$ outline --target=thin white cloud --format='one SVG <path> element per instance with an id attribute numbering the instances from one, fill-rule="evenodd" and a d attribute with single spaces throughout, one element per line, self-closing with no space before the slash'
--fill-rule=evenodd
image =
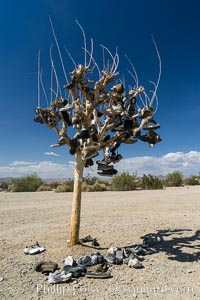
<path id="1" fill-rule="evenodd" d="M 26 166 L 30 165 L 37 164 L 37 162 L 27 161 L 15 161 L 10 164 L 8 165 L 12 167 L 19 166 Z"/>
<path id="2" fill-rule="evenodd" d="M 59 157 L 60 155 L 54 152 L 44 152 L 44 154 L 48 156 L 52 156 Z"/>
<path id="3" fill-rule="evenodd" d="M 185 153 L 181 152 L 169 153 L 163 156 L 159 157 L 144 156 L 140 157 L 136 157 L 124 159 L 114 166 L 119 172 L 127 171 L 131 173 L 137 172 L 138 175 L 146 174 L 150 173 L 154 175 L 165 175 L 174 171 L 178 171 L 182 172 L 186 176 L 193 174 L 198 174 L 200 171 L 200 152 L 196 151 L 192 151 Z M 15 161 L 10 164 L 6 166 L 0 166 L 0 177 L 17 177 L 35 173 L 39 176 L 43 178 L 73 178 L 74 161 L 70 160 L 67 164 L 55 163 L 51 161 L 29 162 L 31 161 Z M 84 173 L 92 176 L 96 176 L 97 166 L 96 164 L 90 168 L 86 168 Z"/>

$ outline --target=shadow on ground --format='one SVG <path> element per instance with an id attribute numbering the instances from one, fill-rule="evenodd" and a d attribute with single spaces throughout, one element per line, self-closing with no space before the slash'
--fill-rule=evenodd
<path id="1" fill-rule="evenodd" d="M 150 247 L 156 252 L 160 252 L 160 251 L 164 252 L 168 255 L 168 259 L 183 262 L 192 262 L 200 260 L 200 230 L 196 231 L 194 235 L 188 236 L 184 235 L 193 230 L 189 229 L 180 229 L 172 230 L 168 229 L 166 230 L 159 230 L 156 232 L 147 234 L 141 237 L 145 243 L 149 244 Z"/>

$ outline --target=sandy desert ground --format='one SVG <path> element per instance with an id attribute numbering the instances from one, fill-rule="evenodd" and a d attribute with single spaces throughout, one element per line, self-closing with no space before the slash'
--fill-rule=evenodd
<path id="1" fill-rule="evenodd" d="M 168 188 L 164 190 L 153 191 L 109 192 L 83 193 L 82 202 L 81 237 L 89 235 L 96 237 L 102 247 L 136 245 L 141 244 L 144 236 L 150 235 L 159 239 L 152 247 L 157 252 L 153 254 L 144 256 L 143 269 L 136 269 L 130 268 L 126 265 L 114 265 L 111 270 L 113 277 L 109 279 L 91 279 L 84 277 L 75 282 L 52 285 L 48 284 L 46 276 L 34 271 L 34 264 L 42 260 L 54 260 L 62 269 L 62 259 L 68 255 L 73 255 L 74 258 L 95 252 L 95 250 L 80 245 L 70 248 L 68 244 L 72 194 L 68 193 L 41 192 L 35 193 L 0 193 L 0 277 L 5 278 L 0 283 L 0 299 L 101 299 L 200 299 L 200 187 L 194 187 Z M 23 248 L 34 243 L 37 241 L 46 248 L 46 252 L 36 255 L 24 255 Z M 100 252 L 106 254 L 106 249 Z"/>

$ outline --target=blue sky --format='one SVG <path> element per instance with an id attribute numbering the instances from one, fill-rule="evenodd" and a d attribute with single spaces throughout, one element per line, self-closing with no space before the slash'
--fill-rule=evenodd
<path id="1" fill-rule="evenodd" d="M 200 20 L 199 16 L 200 4 L 198 0 L 185 1 L 181 0 L 155 0 L 93 1 L 89 0 L 81 1 L 63 0 L 8 1 L 0 1 L 0 42 L 0 93 L 1 97 L 0 130 L 0 177 L 17 176 L 35 172 L 42 177 L 72 177 L 74 156 L 69 155 L 68 147 L 62 147 L 52 150 L 49 146 L 57 141 L 57 135 L 45 126 L 33 122 L 34 114 L 34 109 L 37 105 L 37 59 L 38 49 L 41 49 L 41 67 L 43 71 L 43 80 L 49 96 L 50 78 L 49 46 L 54 42 L 48 17 L 51 16 L 63 55 L 66 70 L 68 74 L 74 68 L 64 49 L 64 43 L 73 55 L 76 63 L 84 63 L 83 42 L 82 35 L 75 21 L 77 19 L 85 29 L 88 41 L 93 37 L 95 46 L 95 58 L 100 61 L 101 51 L 99 44 L 105 44 L 113 53 L 118 45 L 120 59 L 120 70 L 124 75 L 127 82 L 131 84 L 131 78 L 125 70 L 128 64 L 124 58 L 124 54 L 128 55 L 134 63 L 139 77 L 140 84 L 148 88 L 148 80 L 156 80 L 158 73 L 158 61 L 152 41 L 151 34 L 155 37 L 162 60 L 162 76 L 158 92 L 159 108 L 154 118 L 162 125 L 158 132 L 164 140 L 153 148 L 149 148 L 146 143 L 139 142 L 134 145 L 123 145 L 120 149 L 120 153 L 124 156 L 124 160 L 116 168 L 120 170 L 129 170 L 130 172 L 164 174 L 178 169 L 186 175 L 199 172 L 200 156 L 199 136 L 200 102 Z M 61 85 L 65 84 L 64 78 L 56 50 L 55 44 L 53 50 L 55 62 Z M 41 105 L 46 105 L 45 99 L 41 94 Z M 93 167 L 92 175 L 96 174 Z"/>

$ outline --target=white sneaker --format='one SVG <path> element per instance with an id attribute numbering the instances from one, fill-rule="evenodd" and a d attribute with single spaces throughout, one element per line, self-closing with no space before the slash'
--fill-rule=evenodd
<path id="1" fill-rule="evenodd" d="M 49 273 L 48 282 L 52 284 L 57 283 L 69 281 L 72 277 L 72 273 L 65 274 L 64 271 L 60 272 L 61 271 L 57 270 L 53 273 Z"/>
<path id="2" fill-rule="evenodd" d="M 32 246 L 28 247 L 27 246 L 24 250 L 24 254 L 28 255 L 28 254 L 32 255 L 46 251 L 45 250 L 45 248 L 40 246 L 39 245 L 37 241 L 36 244 Z"/>

